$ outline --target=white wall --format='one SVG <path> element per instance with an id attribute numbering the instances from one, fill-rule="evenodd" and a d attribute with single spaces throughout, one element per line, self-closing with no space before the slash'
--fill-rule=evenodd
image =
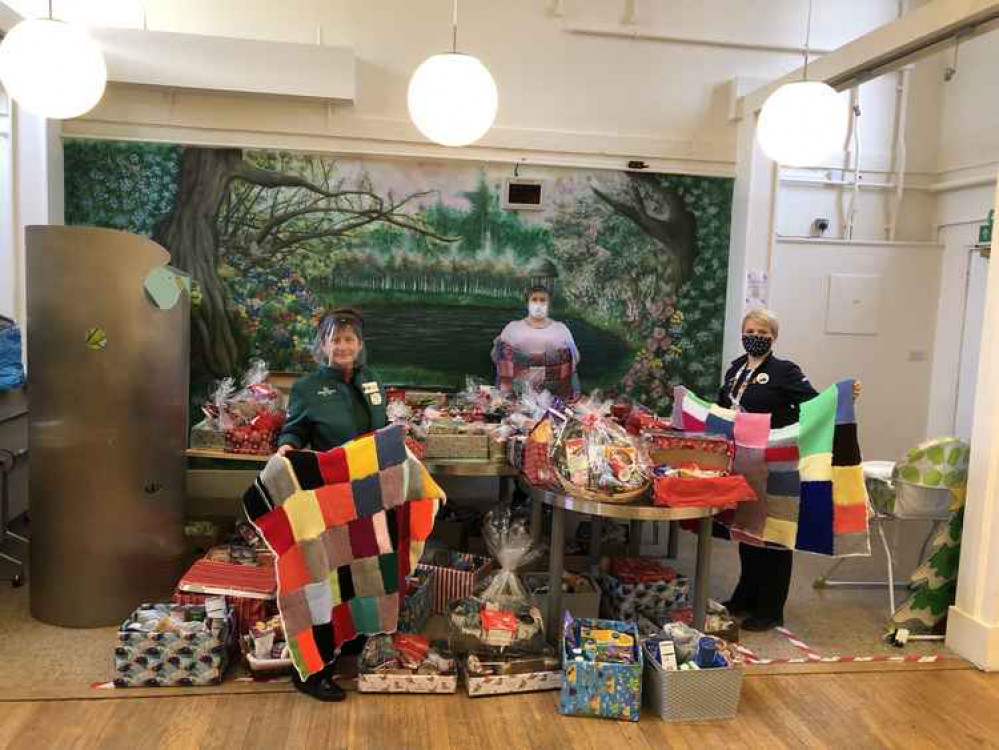
<path id="1" fill-rule="evenodd" d="M 726 82 L 736 76 L 769 80 L 798 66 L 801 58 L 796 54 L 602 37 L 566 32 L 566 28 L 615 28 L 793 47 L 804 41 L 805 0 L 768 0 L 764 14 L 759 3 L 719 0 L 675 4 L 654 0 L 637 0 L 637 25 L 623 28 L 619 22 L 623 4 L 606 0 L 565 0 L 563 17 L 551 17 L 548 0 L 465 0 L 460 4 L 459 47 L 480 56 L 494 73 L 501 94 L 497 126 L 481 143 L 512 159 L 525 155 L 571 153 L 582 159 L 615 156 L 617 168 L 630 158 L 663 159 L 667 168 L 731 174 L 736 133 L 727 116 Z M 89 116 L 67 125 L 67 133 L 155 138 L 216 143 L 228 133 L 265 146 L 344 151 L 393 148 L 403 154 L 402 143 L 425 143 L 408 121 L 405 100 L 409 74 L 425 57 L 450 46 L 450 0 L 385 0 L 363 3 L 352 0 L 290 0 L 281 4 L 257 0 L 147 0 L 143 3 L 66 0 L 54 3 L 57 15 L 98 25 L 141 27 L 143 6 L 148 29 L 304 43 L 322 42 L 353 47 L 357 53 L 359 94 L 356 106 L 329 114 L 324 104 L 248 99 L 113 86 L 105 103 Z M 813 45 L 832 49 L 895 17 L 896 0 L 816 0 Z M 25 12 L 42 10 L 41 1 L 12 0 L 10 4 Z"/>
<path id="2" fill-rule="evenodd" d="M 771 306 L 782 321 L 777 354 L 798 362 L 817 390 L 851 376 L 864 385 L 859 417 L 861 445 L 865 458 L 893 460 L 924 438 L 926 430 L 926 406 L 930 385 L 931 365 L 929 358 L 933 343 L 942 248 L 931 244 L 894 245 L 782 240 L 776 244 L 775 274 L 771 295 Z M 882 294 L 879 332 L 875 335 L 826 334 L 826 315 L 830 274 L 882 276 Z"/>
<path id="3" fill-rule="evenodd" d="M 940 137 L 936 153 L 939 189 L 936 216 L 940 241 L 946 248 L 942 264 L 941 293 L 938 306 L 938 329 L 934 352 L 934 370 L 928 418 L 928 435 L 940 435 L 956 432 L 958 422 L 967 425 L 967 414 L 958 420 L 958 401 L 966 402 L 967 392 L 959 393 L 960 371 L 968 363 L 961 358 L 961 331 L 966 311 L 965 294 L 968 283 L 969 247 L 978 241 L 978 228 L 994 205 L 997 173 L 999 169 L 999 80 L 995 75 L 995 62 L 999 57 L 999 31 L 961 44 L 958 56 L 957 76 L 941 86 Z M 971 305 L 967 325 L 974 329 L 981 323 L 982 308 Z M 949 49 L 939 55 L 940 65 L 951 63 L 954 53 Z"/>

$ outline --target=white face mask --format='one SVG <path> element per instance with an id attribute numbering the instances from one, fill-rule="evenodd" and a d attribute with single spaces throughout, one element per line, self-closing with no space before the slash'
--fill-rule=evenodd
<path id="1" fill-rule="evenodd" d="M 540 320 L 547 318 L 548 314 L 548 304 L 543 302 L 530 302 L 528 305 L 529 316 L 533 319 Z"/>

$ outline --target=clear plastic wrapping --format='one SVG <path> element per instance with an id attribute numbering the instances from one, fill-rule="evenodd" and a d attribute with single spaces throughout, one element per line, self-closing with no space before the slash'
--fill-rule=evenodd
<path id="1" fill-rule="evenodd" d="M 533 545 L 530 532 L 523 520 L 513 518 L 509 506 L 504 506 L 488 513 L 483 525 L 483 535 L 489 550 L 500 566 L 500 570 L 481 583 L 472 596 L 455 602 L 450 609 L 450 641 L 452 650 L 459 654 L 471 653 L 488 656 L 500 654 L 512 656 L 542 653 L 545 645 L 543 621 L 539 608 L 532 603 L 517 571 L 538 557 L 543 550 Z"/>
<path id="2" fill-rule="evenodd" d="M 559 475 L 570 484 L 590 490 L 609 494 L 628 493 L 640 490 L 648 486 L 651 475 L 651 464 L 641 444 L 610 416 L 611 403 L 595 395 L 580 401 L 564 412 L 565 420 L 556 430 L 551 449 L 552 462 Z"/>

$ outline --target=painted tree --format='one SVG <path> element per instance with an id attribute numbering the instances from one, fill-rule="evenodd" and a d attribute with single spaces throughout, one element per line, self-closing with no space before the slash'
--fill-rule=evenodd
<path id="1" fill-rule="evenodd" d="M 697 235 L 696 218 L 687 208 L 678 192 L 663 182 L 659 175 L 628 172 L 626 189 L 612 192 L 593 185 L 592 190 L 596 195 L 616 212 L 632 221 L 637 227 L 662 246 L 671 262 L 674 284 L 678 288 L 692 277 L 697 247 L 696 239 Z"/>
<path id="2" fill-rule="evenodd" d="M 407 205 L 429 193 L 417 193 L 398 200 L 376 194 L 364 180 L 357 186 L 347 186 L 330 160 L 281 154 L 263 155 L 256 164 L 239 149 L 186 148 L 182 156 L 176 205 L 153 230 L 153 238 L 170 250 L 173 265 L 191 274 L 200 287 L 201 301 L 192 312 L 193 343 L 205 369 L 218 378 L 238 371 L 243 353 L 233 318 L 228 292 L 219 272 L 220 249 L 257 264 L 282 263 L 297 253 L 315 253 L 330 242 L 371 224 L 384 223 L 446 243 L 455 240 L 435 232 L 418 214 L 405 212 Z"/>

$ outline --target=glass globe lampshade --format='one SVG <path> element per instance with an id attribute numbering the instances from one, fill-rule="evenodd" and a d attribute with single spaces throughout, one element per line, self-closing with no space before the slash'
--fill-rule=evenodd
<path id="1" fill-rule="evenodd" d="M 492 75 L 478 59 L 469 55 L 454 52 L 435 55 L 424 61 L 413 73 L 408 87 L 408 107 L 413 122 L 423 135 L 432 141 L 447 146 L 463 146 L 475 142 L 487 132 L 494 122 L 498 107 L 498 91 Z"/>
<path id="2" fill-rule="evenodd" d="M 13 27 L 0 44 L 0 80 L 9 95 L 21 106 L 37 115 L 52 119 L 66 119 L 80 116 L 96 106 L 104 92 L 107 79 L 107 68 L 100 48 L 84 29 L 59 21 L 47 19 L 29 19 Z"/>
<path id="3" fill-rule="evenodd" d="M 757 125 L 757 137 L 762 150 L 772 159 L 782 165 L 797 166 L 818 166 L 825 159 L 843 148 L 848 128 L 848 104 L 830 85 L 817 81 L 799 81 L 783 85 L 771 94 L 762 108 Z"/>

